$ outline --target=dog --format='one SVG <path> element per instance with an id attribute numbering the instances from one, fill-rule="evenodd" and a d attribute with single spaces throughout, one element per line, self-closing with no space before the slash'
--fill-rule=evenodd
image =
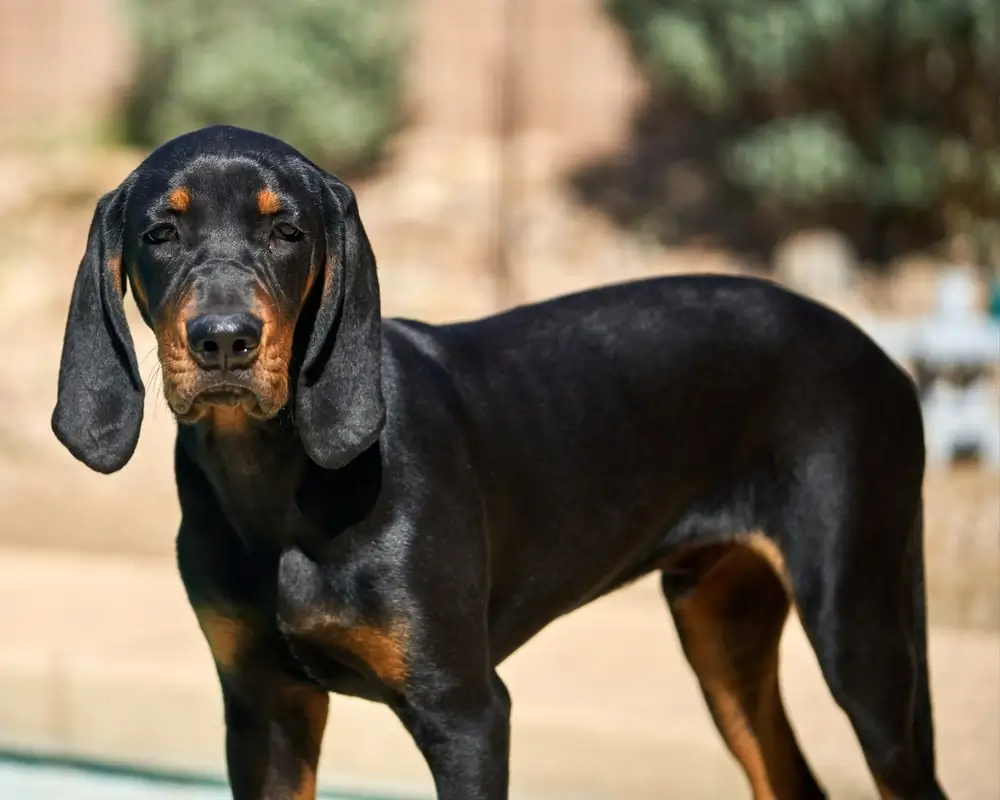
<path id="1" fill-rule="evenodd" d="M 683 648 L 723 740 L 743 770 L 754 798 L 823 798 L 786 716 L 778 686 L 778 645 L 787 615 L 794 604 L 834 698 L 849 718 L 882 798 L 945 798 L 937 777 L 927 658 L 922 528 L 923 422 L 913 382 L 869 337 L 832 310 L 767 280 L 723 275 L 672 276 L 609 285 L 466 322 L 437 326 L 381 316 L 376 261 L 351 188 L 281 140 L 237 127 L 212 125 L 165 142 L 98 203 L 70 301 L 52 423 L 57 438 L 78 459 L 101 474 L 120 470 L 135 451 L 143 413 L 144 390 L 122 303 L 127 287 L 157 339 L 165 399 L 177 421 L 175 473 L 182 518 L 176 544 L 180 575 L 217 669 L 224 706 L 228 774 L 233 798 L 313 798 L 330 691 L 388 704 L 417 744 L 443 800 L 499 800 L 508 796 L 510 698 L 496 666 L 549 623 L 647 574 L 657 572 Z"/>

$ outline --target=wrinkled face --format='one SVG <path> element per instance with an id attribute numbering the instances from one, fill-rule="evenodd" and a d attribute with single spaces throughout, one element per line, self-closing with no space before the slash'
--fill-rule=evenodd
<path id="1" fill-rule="evenodd" d="M 206 419 L 222 426 L 243 424 L 249 418 L 272 418 L 288 402 L 294 331 L 302 306 L 321 270 L 325 252 L 322 216 L 306 174 L 292 169 L 270 169 L 258 159 L 203 154 L 169 170 L 156 171 L 133 187 L 126 209 L 122 257 L 139 309 L 156 334 L 165 396 L 171 410 L 181 422 L 191 423 Z"/>

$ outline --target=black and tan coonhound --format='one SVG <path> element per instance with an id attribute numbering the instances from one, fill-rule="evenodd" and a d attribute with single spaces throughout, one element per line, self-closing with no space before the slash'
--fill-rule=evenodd
<path id="1" fill-rule="evenodd" d="M 913 382 L 869 339 L 837 313 L 767 281 L 733 276 L 677 276 L 612 285 L 510 310 L 478 321 L 438 326 L 381 317 L 376 262 L 351 189 L 288 145 L 261 133 L 217 125 L 178 137 L 157 149 L 97 206 L 69 308 L 52 428 L 74 457 L 103 474 L 121 469 L 135 451 L 145 394 L 122 303 L 127 281 L 144 321 L 156 332 L 165 398 L 178 422 L 174 467 L 182 516 L 176 551 L 185 588 L 216 663 L 224 700 L 229 778 L 235 798 L 312 798 L 330 691 L 381 701 L 393 710 L 425 756 L 441 799 L 496 800 L 507 797 L 510 699 L 496 666 L 553 620 L 650 572 L 660 572 L 663 593 L 715 722 L 758 799 L 823 797 L 786 717 L 778 686 L 778 643 L 793 602 L 833 695 L 849 718 L 883 798 L 944 798 L 937 780 L 927 658 L 922 530 L 923 427 Z"/>

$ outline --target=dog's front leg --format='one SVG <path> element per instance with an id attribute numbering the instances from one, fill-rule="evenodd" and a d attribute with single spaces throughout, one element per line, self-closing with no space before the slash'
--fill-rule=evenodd
<path id="1" fill-rule="evenodd" d="M 229 779 L 234 800 L 316 800 L 316 772 L 328 707 L 328 694 L 323 691 L 274 674 L 264 681 L 259 673 L 253 681 L 241 681 L 239 676 L 222 675 L 226 730 L 226 751 Z"/>
<path id="2" fill-rule="evenodd" d="M 328 712 L 328 692 L 289 671 L 282 640 L 272 626 L 263 623 L 257 611 L 219 576 L 242 574 L 235 568 L 226 573 L 217 565 L 231 563 L 212 558 L 212 552 L 201 549 L 186 527 L 178 538 L 178 558 L 186 589 L 203 634 L 209 646 L 221 686 L 225 720 L 227 765 L 233 800 L 314 800 L 316 793 L 316 770 Z"/>
<path id="3" fill-rule="evenodd" d="M 432 690 L 409 691 L 394 709 L 420 749 L 432 772 L 439 800 L 505 800 L 508 795 L 509 730 L 510 726 L 510 697 L 499 676 L 493 673 L 489 679 L 459 680 L 441 676 L 441 684 Z"/>
<path id="4" fill-rule="evenodd" d="M 328 711 L 328 694 L 319 688 L 296 679 L 283 671 L 276 657 L 276 644 L 267 633 L 245 615 L 196 602 L 195 609 L 200 626 L 210 647 L 221 686 L 226 730 L 226 755 L 233 800 L 314 800 L 316 795 L 316 770 Z"/>

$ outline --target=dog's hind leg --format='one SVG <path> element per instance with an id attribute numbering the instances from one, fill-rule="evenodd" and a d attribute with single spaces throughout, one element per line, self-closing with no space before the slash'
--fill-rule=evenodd
<path id="1" fill-rule="evenodd" d="M 742 544 L 713 545 L 691 553 L 682 561 L 681 572 L 665 571 L 661 582 L 686 656 L 697 677 L 714 720 L 726 744 L 746 774 L 756 800 L 793 800 L 824 797 L 800 750 L 785 713 L 778 682 L 778 647 L 791 602 L 783 575 L 778 574 L 762 548 L 753 545 L 763 537 L 747 537 Z"/>
<path id="2" fill-rule="evenodd" d="M 808 513 L 809 499 L 804 497 L 786 513 L 801 528 L 805 519 L 812 528 L 787 537 L 786 557 L 794 582 L 799 613 L 831 692 L 852 723 L 881 796 L 895 800 L 941 800 L 946 797 L 936 779 L 933 725 L 929 685 L 922 539 L 919 488 L 907 499 L 890 490 L 871 495 L 871 502 L 848 504 L 832 515 L 829 504 L 823 501 L 824 513 Z"/>

